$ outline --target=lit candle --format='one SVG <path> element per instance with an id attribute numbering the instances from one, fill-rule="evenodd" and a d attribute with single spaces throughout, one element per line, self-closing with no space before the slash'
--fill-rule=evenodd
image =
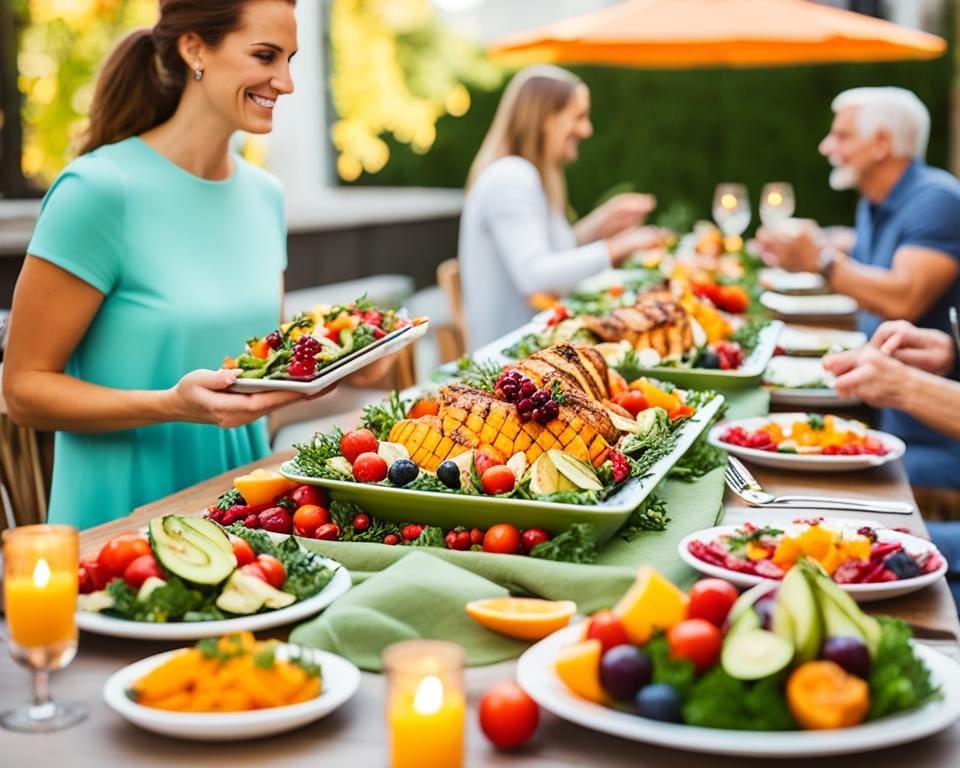
<path id="1" fill-rule="evenodd" d="M 23 538 L 8 537 L 5 542 L 6 575 L 4 581 L 5 608 L 11 637 L 14 643 L 24 649 L 39 649 L 75 642 L 77 637 L 75 617 L 78 588 L 77 551 L 77 530 L 64 526 L 30 526 L 17 530 L 31 533 Z M 29 529 L 47 529 L 34 532 Z"/>
<path id="2" fill-rule="evenodd" d="M 464 756 L 465 699 L 463 689 L 463 650 L 458 645 L 437 641 L 414 641 L 396 643 L 383 651 L 384 667 L 388 675 L 387 716 L 391 742 L 391 768 L 462 768 Z"/>
<path id="3" fill-rule="evenodd" d="M 730 193 L 726 193 L 721 196 L 720 202 L 722 207 L 729 210 L 735 209 L 738 205 L 738 200 L 736 196 Z"/>

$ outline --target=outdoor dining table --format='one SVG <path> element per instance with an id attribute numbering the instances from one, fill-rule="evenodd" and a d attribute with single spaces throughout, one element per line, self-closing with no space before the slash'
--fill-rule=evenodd
<path id="1" fill-rule="evenodd" d="M 70 729 L 42 735 L 0 732 L 0 765 L 46 768 L 128 765 L 242 766 L 381 766 L 387 759 L 383 676 L 364 673 L 358 694 L 329 717 L 288 734 L 257 741 L 224 744 L 181 741 L 154 735 L 128 724 L 108 708 L 100 696 L 106 677 L 126 664 L 184 643 L 141 642 L 82 634 L 78 656 L 68 668 L 52 677 L 55 695 L 88 704 L 90 719 Z M 745 758 L 708 756 L 638 743 L 588 730 L 542 711 L 540 727 L 532 743 L 513 753 L 498 753 L 481 734 L 477 717 L 477 701 L 491 685 L 514 676 L 515 661 L 465 670 L 468 705 L 465 765 L 669 766 L 673 768 L 743 765 Z M 864 472 L 814 475 L 756 468 L 757 478 L 774 494 L 803 490 L 909 502 L 914 500 L 900 461 Z M 867 605 L 871 611 L 897 616 L 911 623 L 917 638 L 956 658 L 960 657 L 960 623 L 947 586 L 943 580 L 917 594 Z M 81 554 L 93 553 L 114 534 L 144 526 L 153 516 L 173 513 L 198 514 L 246 469 L 242 467 L 135 510 L 130 516 L 81 533 Z M 960 765 L 960 724 L 915 744 L 884 750 L 881 758 L 888 763 L 931 767 Z M 5 654 L 0 654 L 0 710 L 21 702 L 29 694 L 28 675 Z M 746 508 L 727 493 L 724 521 L 760 520 L 781 521 L 799 516 L 795 513 Z M 916 511 L 910 516 L 867 513 L 844 514 L 925 535 L 923 520 Z M 818 768 L 872 766 L 878 759 L 877 752 L 817 760 Z M 292 454 L 284 452 L 255 464 L 273 468 Z M 289 627 L 265 634 L 284 638 Z"/>

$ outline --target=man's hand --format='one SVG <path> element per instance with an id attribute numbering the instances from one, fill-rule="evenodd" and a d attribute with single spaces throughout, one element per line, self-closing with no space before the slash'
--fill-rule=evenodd
<path id="1" fill-rule="evenodd" d="M 775 228 L 762 227 L 758 230 L 756 238 L 764 262 L 771 266 L 779 267 L 790 272 L 819 272 L 819 255 L 825 242 L 821 229 L 811 224 L 790 232 L 783 227 Z"/>
<path id="2" fill-rule="evenodd" d="M 906 320 L 887 321 L 880 325 L 869 343 L 885 354 L 892 356 L 904 363 L 938 375 L 946 375 L 952 371 L 956 358 L 954 343 L 950 336 L 938 330 L 918 328 Z"/>
<path id="3" fill-rule="evenodd" d="M 874 346 L 868 345 L 860 349 L 827 355 L 823 359 L 823 368 L 837 377 L 834 388 L 841 397 L 856 397 L 875 408 L 893 408 L 903 410 L 909 394 L 909 380 L 911 368 L 898 360 L 882 352 Z"/>

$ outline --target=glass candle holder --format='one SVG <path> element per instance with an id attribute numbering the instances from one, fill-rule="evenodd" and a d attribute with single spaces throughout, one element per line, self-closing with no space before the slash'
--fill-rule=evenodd
<path id="1" fill-rule="evenodd" d="M 390 739 L 390 767 L 395 768 L 462 768 L 464 761 L 465 696 L 463 686 L 464 651 L 459 645 L 442 641 L 412 640 L 393 644 L 383 651 L 384 670 L 387 675 L 387 722 Z"/>
<path id="2" fill-rule="evenodd" d="M 78 589 L 78 530 L 69 526 L 57 525 L 31 525 L 3 531 L 4 595 L 11 654 L 15 660 L 33 671 L 33 702 L 3 713 L 0 717 L 0 725 L 11 730 L 34 732 L 52 731 L 77 723 L 87 715 L 83 707 L 54 700 L 49 696 L 49 672 L 66 667 L 76 654 L 78 635 L 75 617 Z"/>
<path id="3" fill-rule="evenodd" d="M 786 182 L 772 182 L 764 185 L 762 189 L 759 211 L 762 224 L 767 227 L 774 226 L 789 219 L 795 211 L 795 197 L 792 185 Z"/>

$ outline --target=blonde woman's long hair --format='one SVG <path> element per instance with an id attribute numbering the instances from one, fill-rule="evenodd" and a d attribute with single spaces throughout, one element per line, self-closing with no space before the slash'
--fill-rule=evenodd
<path id="1" fill-rule="evenodd" d="M 525 158 L 537 168 L 552 208 L 562 213 L 567 207 L 565 178 L 562 169 L 546 165 L 544 154 L 544 126 L 546 118 L 562 110 L 568 103 L 582 81 L 567 70 L 551 65 L 533 65 L 517 73 L 506 87 L 493 120 L 468 174 L 467 189 L 471 187 L 485 168 L 500 158 L 513 155 Z"/>

